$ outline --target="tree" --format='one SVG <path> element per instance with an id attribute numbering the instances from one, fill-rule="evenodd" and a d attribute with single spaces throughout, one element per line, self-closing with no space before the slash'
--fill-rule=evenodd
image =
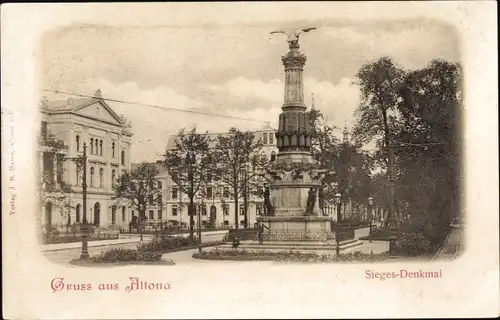
<path id="1" fill-rule="evenodd" d="M 112 198 L 116 202 L 127 201 L 130 207 L 137 209 L 139 212 L 137 223 L 138 223 L 138 227 L 142 228 L 143 222 L 147 219 L 145 213 L 147 202 L 153 200 L 162 207 L 163 203 L 158 203 L 159 197 L 161 195 L 161 191 L 157 186 L 156 181 L 159 171 L 156 164 L 143 162 L 131 171 L 126 171 L 118 177 L 116 184 L 113 186 L 114 194 Z"/>
<path id="2" fill-rule="evenodd" d="M 175 141 L 175 147 L 171 150 L 167 150 L 164 156 L 163 164 L 167 169 L 172 180 L 178 186 L 180 191 L 188 196 L 189 200 L 188 212 L 190 217 L 189 229 L 191 238 L 193 238 L 194 218 L 194 196 L 207 185 L 213 161 L 212 153 L 210 147 L 210 140 L 206 135 L 198 134 L 195 127 L 188 131 L 185 129 L 180 130 Z"/>
<path id="3" fill-rule="evenodd" d="M 232 127 L 227 135 L 219 135 L 215 142 L 214 150 L 215 170 L 216 176 L 220 177 L 221 181 L 230 186 L 230 194 L 234 200 L 235 228 L 238 228 L 238 203 L 240 197 L 245 197 L 251 183 L 259 178 L 267 160 L 259 156 L 258 154 L 262 146 L 262 141 L 256 138 L 252 132 L 244 132 Z M 245 223 L 247 223 L 247 212 L 245 212 Z"/>
<path id="4" fill-rule="evenodd" d="M 395 138 L 402 146 L 396 150 L 395 154 L 398 164 L 398 178 L 400 185 L 398 197 L 410 203 L 414 213 L 422 216 L 426 230 L 435 241 L 439 242 L 444 230 L 449 223 L 459 212 L 460 202 L 461 157 L 460 116 L 462 114 L 461 67 L 458 63 L 451 63 L 441 60 L 434 60 L 425 68 L 409 72 L 405 79 L 405 84 L 401 91 L 402 99 L 398 106 L 400 114 Z"/>
<path id="5" fill-rule="evenodd" d="M 386 171 L 388 183 L 392 183 L 394 179 L 394 162 L 392 146 L 394 130 L 397 118 L 397 108 L 401 98 L 400 92 L 404 84 L 406 72 L 395 65 L 391 59 L 387 57 L 383 57 L 376 61 L 365 65 L 358 71 L 357 76 L 360 81 L 361 95 L 361 101 L 356 111 L 357 118 L 357 122 L 354 129 L 354 137 L 358 142 L 366 144 L 372 142 L 376 144 L 375 158 Z M 394 189 L 389 185 L 389 191 L 391 198 L 389 205 L 388 215 L 385 220 L 386 225 L 392 218 L 396 218 L 396 211 Z"/>
<path id="6" fill-rule="evenodd" d="M 70 185 L 62 181 L 63 172 L 64 170 L 62 164 L 65 160 L 63 153 L 67 148 L 67 147 L 62 140 L 56 138 L 55 135 L 50 132 L 46 132 L 39 140 L 38 152 L 42 154 L 42 163 L 39 169 L 39 173 L 41 178 L 39 187 L 40 193 L 40 199 L 42 206 L 49 202 L 52 204 L 53 208 L 57 209 L 61 215 L 62 220 L 68 220 L 71 212 L 75 207 L 70 197 L 74 192 Z M 57 156 L 57 163 L 60 164 L 57 168 L 53 166 L 53 158 Z M 78 165 L 79 161 L 75 161 Z M 54 178 L 54 170 L 55 174 L 56 178 Z M 48 229 L 49 233 L 52 230 Z"/>
<path id="7" fill-rule="evenodd" d="M 309 118 L 313 132 L 312 137 L 312 153 L 314 158 L 321 168 L 329 170 L 330 173 L 323 179 L 322 184 L 324 191 L 325 200 L 332 202 L 336 193 L 339 192 L 346 198 L 350 198 L 358 203 L 364 203 L 370 194 L 368 189 L 370 178 L 370 171 L 372 167 L 372 160 L 368 153 L 361 151 L 361 144 L 341 143 L 334 133 L 337 128 L 326 124 L 321 111 L 313 109 L 309 111 Z"/>

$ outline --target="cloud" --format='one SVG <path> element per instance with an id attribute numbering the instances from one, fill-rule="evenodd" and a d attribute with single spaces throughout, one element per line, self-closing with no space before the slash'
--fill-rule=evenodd
<path id="1" fill-rule="evenodd" d="M 275 105 L 283 102 L 284 92 L 284 86 L 282 81 L 278 79 L 274 79 L 270 81 L 264 81 L 256 79 L 250 79 L 240 76 L 240 77 L 232 79 L 225 83 L 216 85 L 204 85 L 205 89 L 213 90 L 221 94 L 228 94 L 237 99 L 244 100 L 250 100 L 257 99 L 267 103 Z"/>
<path id="2" fill-rule="evenodd" d="M 380 27 L 368 28 L 359 28 L 346 26 L 337 28 L 331 27 L 327 27 L 320 30 L 323 34 L 336 41 L 341 41 L 347 43 L 351 49 L 354 55 L 360 55 L 370 59 L 375 59 L 384 56 L 388 56 L 392 57 L 400 64 L 404 67 L 413 69 L 424 67 L 430 60 L 438 58 L 449 59 L 454 60 L 458 58 L 457 51 L 457 39 L 453 30 L 441 25 L 428 23 L 410 25 L 397 27 L 395 24 L 389 28 Z"/>

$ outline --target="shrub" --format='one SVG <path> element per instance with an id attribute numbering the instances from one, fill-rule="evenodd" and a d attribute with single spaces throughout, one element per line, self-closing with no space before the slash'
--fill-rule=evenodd
<path id="1" fill-rule="evenodd" d="M 164 235 L 156 235 L 151 242 L 140 244 L 137 248 L 138 251 L 148 252 L 157 251 L 170 250 L 185 247 L 192 246 L 198 244 L 198 240 L 192 240 L 188 237 L 184 237 L 178 236 L 176 237 Z"/>
<path id="2" fill-rule="evenodd" d="M 162 254 L 158 253 L 150 252 L 145 252 L 137 250 L 131 249 L 115 248 L 117 249 L 111 249 L 107 251 L 102 252 L 92 258 L 94 262 L 99 262 L 103 263 L 108 262 L 113 262 L 136 261 L 157 261 L 161 260 Z"/>
<path id="3" fill-rule="evenodd" d="M 279 252 L 274 252 L 263 250 L 256 251 L 236 250 L 219 250 L 217 247 L 216 250 L 199 252 L 193 254 L 193 258 L 216 260 L 273 260 L 279 262 L 311 262 L 315 263 L 324 262 L 345 262 L 368 261 L 380 261 L 388 258 L 388 253 L 374 254 L 368 254 L 360 252 L 348 253 L 342 254 L 338 256 L 331 254 L 318 254 L 314 252 L 310 252 L 306 253 L 292 250 Z"/>
<path id="4" fill-rule="evenodd" d="M 431 240 L 422 233 L 404 233 L 395 241 L 394 248 L 394 253 L 398 255 L 409 256 L 416 256 L 429 253 L 431 252 Z"/>

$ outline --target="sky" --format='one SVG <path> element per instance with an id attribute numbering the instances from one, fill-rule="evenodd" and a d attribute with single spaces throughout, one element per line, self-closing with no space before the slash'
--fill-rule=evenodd
<path id="1" fill-rule="evenodd" d="M 90 95 L 100 88 L 103 97 L 178 109 L 232 116 L 240 119 L 201 115 L 130 104 L 108 102 L 115 111 L 131 120 L 133 133 L 132 162 L 154 161 L 164 152 L 169 136 L 178 132 L 181 128 L 196 125 L 199 131 L 226 132 L 232 125 L 244 130 L 256 130 L 269 125 L 275 128 L 283 101 L 284 87 L 284 68 L 280 59 L 288 50 L 286 35 L 270 35 L 270 31 L 286 27 L 282 24 L 254 23 L 219 27 L 212 25 L 191 25 L 180 27 L 122 27 L 85 24 L 59 28 L 46 33 L 41 41 L 41 88 Z M 420 19 L 403 21 L 368 21 L 361 23 L 337 20 L 314 22 L 308 21 L 307 26 L 315 26 L 319 29 L 300 35 L 300 51 L 308 57 L 303 73 L 305 102 L 310 108 L 313 94 L 316 108 L 321 110 L 329 123 L 341 129 L 346 125 L 350 130 L 355 122 L 354 112 L 359 103 L 360 94 L 355 75 L 361 66 L 384 56 L 391 56 L 399 66 L 409 69 L 423 68 L 433 59 L 441 58 L 450 61 L 459 61 L 459 45 L 452 29 L 448 26 Z M 49 100 L 68 99 L 67 95 L 42 92 Z"/>

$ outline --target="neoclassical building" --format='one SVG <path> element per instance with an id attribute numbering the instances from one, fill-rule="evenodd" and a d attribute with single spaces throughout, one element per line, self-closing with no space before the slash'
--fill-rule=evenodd
<path id="1" fill-rule="evenodd" d="M 130 154 L 132 133 L 130 123 L 123 117 L 116 114 L 112 109 L 102 98 L 100 90 L 96 90 L 93 98 L 70 98 L 66 100 L 53 101 L 43 100 L 41 107 L 41 130 L 39 151 L 41 173 L 40 182 L 42 192 L 49 196 L 41 196 L 42 201 L 40 218 L 42 225 L 62 226 L 74 222 L 78 223 L 83 221 L 82 188 L 82 171 L 73 159 L 83 155 L 84 144 L 86 145 L 87 163 L 87 221 L 97 226 L 106 228 L 111 225 L 126 226 L 130 220 L 131 209 L 126 206 L 115 207 L 111 198 L 113 194 L 112 188 L 118 176 L 125 170 L 131 170 Z M 60 206 L 51 202 L 50 192 L 58 192 L 63 185 L 70 188 L 72 192 L 64 193 L 69 203 L 68 210 L 60 210 Z M 59 148 L 53 148 L 55 142 Z"/>
<path id="2" fill-rule="evenodd" d="M 229 186 L 214 180 L 201 192 L 196 195 L 195 202 L 197 208 L 201 213 L 201 221 L 202 227 L 207 225 L 212 218 L 216 227 L 234 227 L 235 220 L 234 213 L 234 201 L 230 195 L 230 190 Z M 163 181 L 165 201 L 163 209 L 164 215 L 162 216 L 164 221 L 170 221 L 180 225 L 188 226 L 189 222 L 188 207 L 189 199 L 187 195 L 182 193 L 178 187 L 165 172 L 159 180 Z M 270 161 L 275 161 L 278 150 L 276 144 L 275 130 L 267 125 L 261 129 L 253 132 L 256 139 L 261 139 L 263 145 L 260 151 L 260 156 Z M 247 197 L 248 201 L 248 226 L 252 227 L 256 220 L 257 215 L 261 214 L 263 210 L 263 198 L 253 195 L 249 192 Z M 243 198 L 240 198 L 238 202 L 239 207 L 238 214 L 239 228 L 244 227 L 245 208 Z M 170 137 L 167 145 L 167 149 L 173 149 L 177 138 L 175 135 Z M 227 133 L 211 133 L 206 135 L 213 141 L 219 135 L 224 135 Z M 195 228 L 197 228 L 197 219 L 195 219 Z"/>

